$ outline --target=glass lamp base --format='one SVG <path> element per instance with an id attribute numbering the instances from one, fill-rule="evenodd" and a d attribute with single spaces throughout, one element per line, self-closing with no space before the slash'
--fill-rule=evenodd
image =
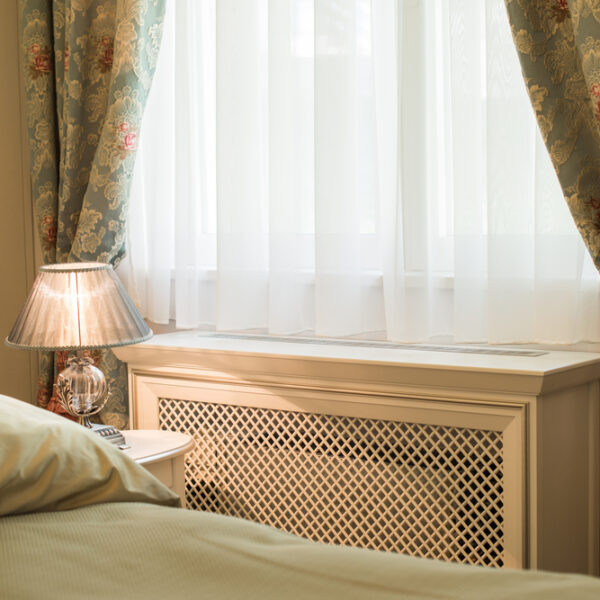
<path id="1" fill-rule="evenodd" d="M 57 377 L 57 394 L 59 402 L 68 414 L 77 418 L 80 424 L 88 428 L 93 428 L 89 418 L 101 411 L 104 407 L 110 395 L 104 373 L 95 367 L 90 359 L 78 353 L 78 355 L 70 358 L 67 362 L 67 366 Z"/>
<path id="2" fill-rule="evenodd" d="M 94 431 L 104 439 L 121 447 L 126 445 L 123 434 L 113 426 L 91 423 L 90 417 L 100 412 L 105 405 L 110 395 L 104 374 L 94 366 L 92 360 L 80 354 L 68 359 L 68 366 L 57 377 L 57 395 L 60 403 L 67 413 L 78 419 L 79 424 Z"/>

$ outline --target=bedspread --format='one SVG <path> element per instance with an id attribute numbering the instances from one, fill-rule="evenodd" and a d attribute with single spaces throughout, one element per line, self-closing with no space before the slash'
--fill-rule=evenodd
<path id="1" fill-rule="evenodd" d="M 224 516 L 140 503 L 106 503 L 59 512 L 42 512 L 0 518 L 0 598 L 5 600 L 41 598 L 80 599 L 120 598 L 127 600 L 156 598 L 271 599 L 325 598 L 330 599 L 431 599 L 452 598 L 493 600 L 503 598 L 536 599 L 600 599 L 600 578 L 522 571 L 499 570 L 445 563 L 380 552 L 319 544 L 258 524 Z"/>

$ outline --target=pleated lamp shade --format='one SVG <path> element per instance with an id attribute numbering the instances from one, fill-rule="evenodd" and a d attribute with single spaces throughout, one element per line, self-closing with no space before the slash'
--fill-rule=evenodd
<path id="1" fill-rule="evenodd" d="M 111 265 L 100 263 L 68 263 L 42 266 L 19 316 L 6 340 L 7 345 L 16 347 L 43 350 L 68 350 L 102 348 L 133 344 L 149 339 L 152 334 L 119 280 Z"/>

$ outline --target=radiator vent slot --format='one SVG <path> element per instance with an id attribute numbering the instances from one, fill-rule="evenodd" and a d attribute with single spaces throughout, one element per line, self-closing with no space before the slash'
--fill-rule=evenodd
<path id="1" fill-rule="evenodd" d="M 267 524 L 313 540 L 466 563 L 500 567 L 504 565 L 503 446 L 502 432 L 474 429 L 219 404 L 161 398 L 159 402 L 160 428 L 185 432 L 195 437 L 196 445 L 186 458 L 186 490 L 188 507 L 239 517 Z"/>
<path id="2" fill-rule="evenodd" d="M 380 349 L 390 349 L 439 352 L 465 354 L 488 355 L 524 357 L 537 357 L 547 355 L 548 351 L 507 348 L 501 348 L 484 346 L 423 344 L 396 343 L 392 342 L 350 339 L 328 338 L 316 338 L 254 334 L 212 333 L 210 334 L 201 334 L 199 337 L 229 340 L 237 340 L 284 343 L 308 345 L 325 345 L 357 347 Z"/>

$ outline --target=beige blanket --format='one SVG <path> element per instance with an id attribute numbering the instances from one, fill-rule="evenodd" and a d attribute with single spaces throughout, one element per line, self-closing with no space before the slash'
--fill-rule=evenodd
<path id="1" fill-rule="evenodd" d="M 444 598 L 479 599 L 600 599 L 600 580 L 590 577 L 487 569 L 439 562 L 371 551 L 321 545 L 260 525 L 228 517 L 137 503 L 113 503 L 96 505 L 63 512 L 38 513 L 0 518 L 0 595 L 1 599 L 77 599 L 118 598 L 123 600 L 196 598 L 219 599 L 296 599 L 300 598 L 353 599 L 439 599 Z"/>

